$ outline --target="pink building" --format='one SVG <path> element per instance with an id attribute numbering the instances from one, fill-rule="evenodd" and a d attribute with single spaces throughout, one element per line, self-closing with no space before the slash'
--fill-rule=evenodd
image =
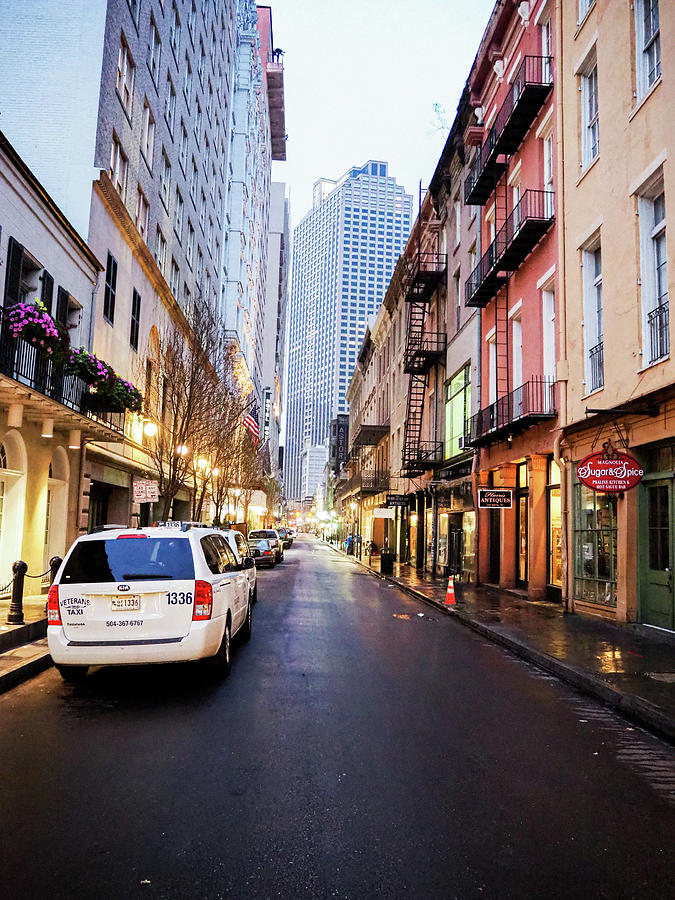
<path id="1" fill-rule="evenodd" d="M 481 224 L 474 268 L 464 286 L 465 305 L 481 308 L 480 410 L 470 419 L 468 442 L 481 453 L 477 476 L 479 519 L 479 581 L 526 590 L 530 599 L 559 598 L 562 573 L 559 471 L 552 454 L 557 425 L 555 304 L 557 251 L 554 152 L 556 138 L 552 3 L 498 3 L 494 9 L 469 76 L 470 99 L 482 129 L 468 128 L 466 142 L 476 145 L 464 192 L 464 203 L 481 207 Z M 479 489 L 501 488 L 487 497 Z"/>

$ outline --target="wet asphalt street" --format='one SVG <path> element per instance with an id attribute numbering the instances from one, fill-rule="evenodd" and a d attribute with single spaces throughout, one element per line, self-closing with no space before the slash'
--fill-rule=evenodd
<path id="1" fill-rule="evenodd" d="M 260 572 L 251 643 L 236 643 L 231 678 L 219 683 L 196 665 L 93 670 L 83 686 L 67 687 L 53 669 L 0 697 L 0 836 L 4 896 L 17 900 L 164 898 L 496 898 L 672 898 L 675 883 L 673 749 L 454 622 L 370 575 L 319 542 L 303 536 L 275 570 Z"/>

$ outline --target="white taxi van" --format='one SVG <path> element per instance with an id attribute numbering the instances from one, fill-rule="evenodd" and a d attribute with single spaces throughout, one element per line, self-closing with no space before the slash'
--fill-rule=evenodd
<path id="1" fill-rule="evenodd" d="M 86 675 L 89 666 L 160 663 L 207 659 L 223 675 L 230 674 L 232 637 L 240 630 L 246 640 L 251 636 L 252 618 L 249 585 L 246 569 L 253 565 L 252 559 L 239 562 L 222 533 L 215 529 L 185 526 L 178 523 L 178 527 L 118 528 L 85 535 L 75 541 L 62 562 L 49 593 L 47 607 L 49 653 L 65 681 L 77 681 Z"/>

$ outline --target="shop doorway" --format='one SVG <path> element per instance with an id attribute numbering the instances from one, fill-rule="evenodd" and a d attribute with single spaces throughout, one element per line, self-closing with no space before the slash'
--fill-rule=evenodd
<path id="1" fill-rule="evenodd" d="M 489 509 L 489 535 L 490 535 L 489 548 L 488 583 L 498 585 L 500 580 L 501 528 L 501 510 L 497 509 Z"/>
<path id="2" fill-rule="evenodd" d="M 671 630 L 675 629 L 675 599 L 673 587 L 673 570 L 674 551 L 673 540 L 675 532 L 673 525 L 673 480 L 669 478 L 652 481 L 643 487 L 643 526 L 642 531 L 644 538 L 641 542 L 642 555 L 641 574 L 641 621 L 645 624 Z"/>
<path id="3" fill-rule="evenodd" d="M 527 463 L 522 463 L 517 466 L 516 475 L 516 573 L 516 585 L 521 588 L 527 588 L 528 582 L 528 508 L 529 496 Z"/>
<path id="4" fill-rule="evenodd" d="M 108 523 L 108 508 L 111 491 L 111 486 L 102 482 L 92 481 L 90 485 L 88 526 L 88 532 L 91 533 L 94 529 Z"/>
<path id="5" fill-rule="evenodd" d="M 547 483 L 547 588 L 546 593 L 548 601 L 561 602 L 562 596 L 562 531 L 560 469 L 552 457 L 548 460 Z"/>

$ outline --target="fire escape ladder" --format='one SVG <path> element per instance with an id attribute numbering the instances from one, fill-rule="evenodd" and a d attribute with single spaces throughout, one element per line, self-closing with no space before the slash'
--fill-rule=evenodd
<path id="1" fill-rule="evenodd" d="M 501 398 L 509 393 L 509 369 L 508 318 L 508 281 L 506 286 L 498 292 L 495 298 L 495 325 L 496 397 Z"/>
<path id="2" fill-rule="evenodd" d="M 404 444 L 402 458 L 402 464 L 404 469 L 408 470 L 409 474 L 420 474 L 427 467 L 423 465 L 420 471 L 418 464 L 424 406 L 428 374 L 411 374 L 407 402 L 407 414 L 404 432 Z"/>

